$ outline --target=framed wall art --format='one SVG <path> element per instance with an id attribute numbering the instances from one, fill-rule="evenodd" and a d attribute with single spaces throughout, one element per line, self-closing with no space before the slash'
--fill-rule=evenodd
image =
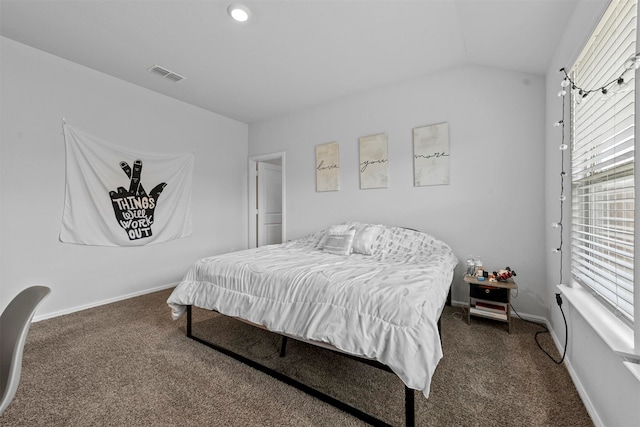
<path id="1" fill-rule="evenodd" d="M 432 125 L 414 128 L 413 133 L 414 169 L 414 186 L 448 185 L 450 172 L 449 129 L 448 123 L 441 123 Z"/>
<path id="2" fill-rule="evenodd" d="M 316 166 L 316 192 L 335 191 L 340 190 L 339 175 L 339 146 L 337 142 L 332 142 L 330 143 L 320 144 L 315 146 Z"/>
<path id="3" fill-rule="evenodd" d="M 359 151 L 360 157 L 359 161 L 360 173 L 360 189 L 383 188 L 388 188 L 388 164 L 387 135 L 383 133 L 359 138 Z"/>

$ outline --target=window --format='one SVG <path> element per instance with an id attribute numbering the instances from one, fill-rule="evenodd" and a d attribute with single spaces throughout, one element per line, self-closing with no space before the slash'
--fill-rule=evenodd
<path id="1" fill-rule="evenodd" d="M 571 125 L 571 172 L 572 190 L 571 271 L 573 278 L 583 285 L 588 287 L 619 315 L 632 322 L 634 318 L 634 176 L 635 68 L 625 71 L 625 62 L 636 53 L 637 0 L 613 0 L 571 71 L 571 79 L 585 91 L 572 92 Z M 617 80 L 622 73 L 623 81 Z"/>

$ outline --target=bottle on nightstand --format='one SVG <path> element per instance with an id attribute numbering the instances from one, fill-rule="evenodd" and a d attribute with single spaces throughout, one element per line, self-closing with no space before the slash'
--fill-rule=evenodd
<path id="1" fill-rule="evenodd" d="M 471 276 L 475 275 L 476 268 L 475 263 L 473 256 L 469 256 L 467 259 L 466 264 L 466 271 L 467 275 Z"/>
<path id="2" fill-rule="evenodd" d="M 478 257 L 475 261 L 475 275 L 479 277 L 482 276 L 483 276 L 483 264 L 480 258 Z"/>

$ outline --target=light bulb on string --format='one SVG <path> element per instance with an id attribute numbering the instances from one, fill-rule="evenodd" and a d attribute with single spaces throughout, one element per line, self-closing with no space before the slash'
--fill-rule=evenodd
<path id="1" fill-rule="evenodd" d="M 555 127 L 559 127 L 563 124 L 563 120 L 561 120 L 556 122 L 552 125 Z"/>
<path id="2" fill-rule="evenodd" d="M 568 149 L 568 145 L 563 143 L 564 144 L 562 144 L 559 146 L 559 150 L 563 151 Z"/>
<path id="3" fill-rule="evenodd" d="M 640 66 L 640 53 L 635 53 L 637 54 L 634 54 L 626 60 L 624 65 L 625 69 L 629 70 L 634 69 L 638 69 Z"/>
<path id="4" fill-rule="evenodd" d="M 555 222 L 551 224 L 552 228 L 558 228 L 562 226 L 563 225 L 559 222 Z"/>
<path id="5" fill-rule="evenodd" d="M 561 81 L 560 85 L 564 88 L 570 85 L 570 82 L 568 78 L 566 77 Z"/>
<path id="6" fill-rule="evenodd" d="M 598 100 L 604 102 L 608 101 L 611 97 L 611 95 L 612 95 L 610 91 L 604 87 L 600 89 L 599 92 Z"/>
<path id="7" fill-rule="evenodd" d="M 624 80 L 621 76 L 617 81 L 615 86 L 611 89 L 611 92 L 616 93 L 621 93 L 627 91 L 629 88 L 629 84 L 626 82 Z"/>
<path id="8" fill-rule="evenodd" d="M 560 195 L 559 197 L 559 201 L 564 202 L 562 201 L 566 201 L 566 196 L 564 195 Z"/>
<path id="9" fill-rule="evenodd" d="M 566 95 L 566 91 L 564 90 L 560 90 L 562 91 L 559 91 L 557 95 L 558 97 L 562 97 Z"/>
<path id="10" fill-rule="evenodd" d="M 580 104 L 582 103 L 584 99 L 586 99 L 590 92 L 584 90 L 580 88 L 575 88 L 574 86 L 574 94 L 573 98 L 574 98 L 576 104 Z"/>
<path id="11" fill-rule="evenodd" d="M 554 253 L 558 253 L 561 252 L 561 248 L 557 247 L 559 248 L 552 248 L 552 252 Z"/>

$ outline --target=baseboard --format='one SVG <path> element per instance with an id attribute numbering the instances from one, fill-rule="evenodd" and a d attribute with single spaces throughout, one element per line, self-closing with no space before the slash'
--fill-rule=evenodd
<path id="1" fill-rule="evenodd" d="M 468 302 L 456 301 L 452 300 L 451 303 L 452 306 L 457 307 L 466 307 L 468 306 Z"/>
<path id="2" fill-rule="evenodd" d="M 96 307 L 116 302 L 135 297 L 171 288 L 177 286 L 179 282 L 172 282 L 174 283 L 165 284 L 157 287 L 139 291 L 92 303 L 63 310 L 47 314 L 34 316 L 32 322 L 37 322 L 48 319 L 53 318 Z"/>

